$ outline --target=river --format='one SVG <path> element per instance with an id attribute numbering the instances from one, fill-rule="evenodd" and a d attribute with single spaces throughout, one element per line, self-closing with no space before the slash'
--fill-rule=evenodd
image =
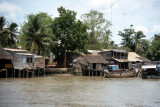
<path id="1" fill-rule="evenodd" d="M 74 76 L 71 75 L 53 75 L 45 77 L 25 78 L 0 78 L 0 107 L 160 107 L 160 80 L 155 79 L 153 80 L 149 79 L 131 78 L 123 78 L 117 79 L 115 78 L 109 79 L 101 77 Z"/>

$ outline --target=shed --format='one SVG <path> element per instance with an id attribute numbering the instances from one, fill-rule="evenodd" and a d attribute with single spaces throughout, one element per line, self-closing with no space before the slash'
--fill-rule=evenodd
<path id="1" fill-rule="evenodd" d="M 4 49 L 12 55 L 15 59 L 14 58 L 13 63 L 14 69 L 19 69 L 20 70 L 24 69 L 28 67 L 33 68 L 34 66 L 34 55 L 30 53 L 26 50 L 17 49 L 5 48 Z"/>
<path id="2" fill-rule="evenodd" d="M 108 64 L 109 62 L 104 59 L 101 55 L 85 55 L 83 56 L 84 58 L 88 63 L 88 67 L 91 69 L 102 69 L 104 65 Z"/>

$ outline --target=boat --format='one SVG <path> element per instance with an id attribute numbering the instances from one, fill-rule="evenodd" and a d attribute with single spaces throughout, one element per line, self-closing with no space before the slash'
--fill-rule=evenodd
<path id="1" fill-rule="evenodd" d="M 160 79 L 160 65 L 146 65 L 142 66 L 142 78 L 145 79 Z"/>
<path id="2" fill-rule="evenodd" d="M 106 70 L 104 70 L 106 75 L 104 76 L 107 78 L 122 78 L 133 77 L 137 75 L 139 73 L 134 70 L 126 70 L 118 69 L 118 65 L 108 65 Z"/>

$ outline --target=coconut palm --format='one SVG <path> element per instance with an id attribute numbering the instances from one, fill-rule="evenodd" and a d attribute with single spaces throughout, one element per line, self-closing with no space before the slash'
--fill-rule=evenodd
<path id="1" fill-rule="evenodd" d="M 30 49 L 31 53 L 36 53 L 40 55 L 41 51 L 44 49 L 45 43 L 48 44 L 46 43 L 51 42 L 51 39 L 49 39 L 47 33 L 46 34 L 47 29 L 46 26 L 44 26 L 42 19 L 43 18 L 39 15 L 29 15 L 28 18 L 28 22 L 22 26 L 22 32 L 24 36 L 24 40 L 26 41 L 26 46 L 24 47 L 27 47 L 27 44 Z"/>
<path id="2" fill-rule="evenodd" d="M 2 16 L 0 18 L 0 33 L 3 31 L 4 27 L 5 26 L 7 22 L 6 23 L 6 18 Z"/>
<path id="3" fill-rule="evenodd" d="M 13 23 L 8 24 L 7 28 L 4 28 L 4 27 L 6 24 L 7 23 L 5 18 L 4 17 L 0 17 L 0 39 L 1 41 L 0 42 L 3 47 L 10 47 L 14 46 L 16 42 L 14 41 L 16 41 L 18 30 L 17 32 L 18 28 L 18 25 L 17 24 L 12 22 Z"/>
<path id="4" fill-rule="evenodd" d="M 142 31 L 137 31 L 139 32 L 135 32 L 134 41 L 135 39 L 135 51 L 137 51 L 139 47 L 141 42 L 142 42 L 142 38 L 146 37 L 143 33 Z"/>

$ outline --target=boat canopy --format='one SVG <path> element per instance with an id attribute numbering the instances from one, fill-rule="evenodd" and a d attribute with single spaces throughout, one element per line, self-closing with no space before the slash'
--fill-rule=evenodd
<path id="1" fill-rule="evenodd" d="M 156 67 L 156 65 L 146 65 L 141 67 L 143 68 L 141 69 L 155 69 Z"/>

